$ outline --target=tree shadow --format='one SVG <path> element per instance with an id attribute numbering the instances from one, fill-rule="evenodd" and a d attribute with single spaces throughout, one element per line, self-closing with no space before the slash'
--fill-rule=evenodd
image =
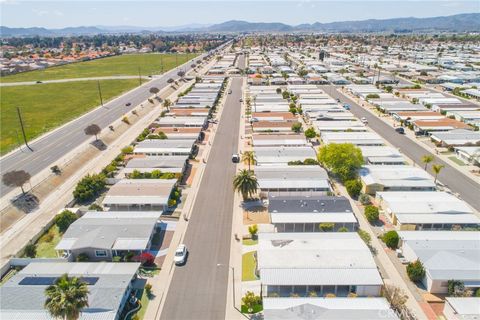
<path id="1" fill-rule="evenodd" d="M 107 145 L 101 140 L 99 139 L 97 140 L 96 140 L 90 143 L 91 145 L 101 151 L 103 151 L 107 149 Z"/>
<path id="2" fill-rule="evenodd" d="M 39 204 L 39 199 L 34 194 L 30 193 L 27 193 L 23 194 L 18 197 L 11 200 L 11 204 L 16 208 L 26 213 L 29 213 L 33 211 L 38 208 Z"/>

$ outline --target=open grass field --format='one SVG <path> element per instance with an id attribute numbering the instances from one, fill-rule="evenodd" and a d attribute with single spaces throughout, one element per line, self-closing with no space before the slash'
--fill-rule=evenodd
<path id="1" fill-rule="evenodd" d="M 4 154 L 18 145 L 18 141 L 22 139 L 18 117 L 16 111 L 16 106 L 20 107 L 26 131 L 27 138 L 30 140 L 85 113 L 100 104 L 96 81 L 74 81 L 76 82 L 55 83 L 27 86 L 0 87 L 0 153 Z M 104 102 L 116 96 L 137 86 L 139 82 L 135 79 L 125 79 L 121 80 L 100 80 Z"/>
<path id="2" fill-rule="evenodd" d="M 60 66 L 52 67 L 42 70 L 31 71 L 3 77 L 0 78 L 0 82 L 16 82 L 39 81 L 77 78 L 96 77 L 109 76 L 138 75 L 140 70 L 141 75 L 146 76 L 153 74 L 160 74 L 162 69 L 162 63 L 164 72 L 176 67 L 177 61 L 179 66 L 198 55 L 196 54 L 129 54 L 98 59 L 90 61 L 74 63 Z"/>

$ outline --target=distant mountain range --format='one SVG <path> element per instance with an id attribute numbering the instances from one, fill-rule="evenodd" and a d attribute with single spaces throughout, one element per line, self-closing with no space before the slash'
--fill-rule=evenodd
<path id="1" fill-rule="evenodd" d="M 304 31 L 311 32 L 426 32 L 430 31 L 437 32 L 464 32 L 480 30 L 480 12 L 448 16 L 425 18 L 417 18 L 411 17 L 380 20 L 344 21 L 340 22 L 304 24 L 293 26 L 282 23 L 269 23 L 240 21 L 234 20 L 212 25 L 192 24 L 174 27 L 144 27 L 122 26 L 91 26 L 71 27 L 59 29 L 48 29 L 39 27 L 25 28 L 11 28 L 4 26 L 0 26 L 0 36 L 4 37 L 21 36 L 49 36 L 72 35 L 114 34 L 123 33 L 151 33 L 174 32 L 213 32 L 218 33 L 231 32 L 235 33 L 244 32 L 300 32 Z"/>

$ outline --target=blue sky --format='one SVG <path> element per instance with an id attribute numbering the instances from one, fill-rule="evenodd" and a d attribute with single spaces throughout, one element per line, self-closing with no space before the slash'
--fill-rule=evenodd
<path id="1" fill-rule="evenodd" d="M 162 26 L 175 26 L 194 23 L 207 24 L 212 24 L 234 19 L 256 22 L 281 22 L 294 25 L 304 23 L 373 19 L 382 19 L 398 17 L 427 17 L 476 12 L 480 12 L 480 0 L 431 0 L 423 1 L 407 0 L 399 1 L 395 0 L 371 1 L 352 0 L 326 1 L 304 0 L 297 1 L 289 0 L 274 0 L 247 1 L 243 0 L 205 1 L 197 0 L 185 1 L 181 0 L 173 1 L 91 1 L 87 0 L 81 1 L 34 1 L 0 0 L 1 12 L 1 25 L 12 27 L 34 27 L 60 28 L 70 26 L 85 26 L 100 25 L 117 26 L 121 25 L 155 27 Z"/>

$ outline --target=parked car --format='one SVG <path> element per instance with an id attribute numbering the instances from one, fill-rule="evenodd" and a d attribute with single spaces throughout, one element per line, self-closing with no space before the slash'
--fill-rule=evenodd
<path id="1" fill-rule="evenodd" d="M 232 92 L 231 88 L 228 92 L 228 94 L 231 94 Z"/>
<path id="2" fill-rule="evenodd" d="M 241 98 L 240 97 L 239 102 L 243 102 L 243 99 Z"/>
<path id="3" fill-rule="evenodd" d="M 368 119 L 367 121 L 366 117 L 362 117 L 361 120 L 362 123 L 367 124 L 368 124 Z"/>
<path id="4" fill-rule="evenodd" d="M 37 84 L 41 84 L 43 82 L 41 81 L 36 81 Z"/>
<path id="5" fill-rule="evenodd" d="M 239 154 L 235 153 L 236 154 L 232 154 L 232 162 L 234 163 L 238 163 L 240 162 L 240 158 Z"/>
<path id="6" fill-rule="evenodd" d="M 180 244 L 175 251 L 174 262 L 177 265 L 181 265 L 185 263 L 186 261 L 187 256 L 188 252 L 186 245 L 182 244 Z"/>
<path id="7" fill-rule="evenodd" d="M 340 99 L 336 99 L 336 100 L 339 104 L 341 102 Z"/>
<path id="8" fill-rule="evenodd" d="M 348 104 L 344 104 L 343 107 L 345 110 L 350 110 L 350 106 Z"/>
<path id="9" fill-rule="evenodd" d="M 405 131 L 403 127 L 398 127 L 394 129 L 396 130 L 395 131 L 400 134 L 405 134 Z"/>
<path id="10" fill-rule="evenodd" d="M 131 104 L 129 101 L 127 104 L 126 102 L 126 105 L 127 107 L 132 105 Z"/>

